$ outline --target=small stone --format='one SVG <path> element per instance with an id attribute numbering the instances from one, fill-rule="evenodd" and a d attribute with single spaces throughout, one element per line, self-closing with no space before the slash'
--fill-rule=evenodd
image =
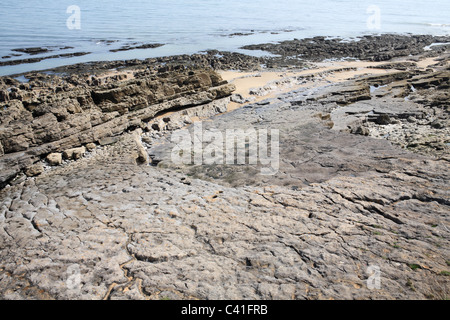
<path id="1" fill-rule="evenodd" d="M 416 123 L 417 121 L 417 119 L 411 116 L 410 115 L 407 119 L 408 122 L 411 123 Z"/>
<path id="2" fill-rule="evenodd" d="M 233 94 L 231 97 L 231 101 L 236 103 L 243 104 L 248 101 L 240 94 Z"/>
<path id="3" fill-rule="evenodd" d="M 92 151 L 96 148 L 96 144 L 94 143 L 90 143 L 85 146 L 87 150 L 87 151 L 91 152 Z"/>
<path id="4" fill-rule="evenodd" d="M 327 127 L 331 129 L 334 127 L 334 122 L 332 121 L 327 121 L 326 124 Z"/>
<path id="5" fill-rule="evenodd" d="M 30 167 L 25 170 L 25 174 L 29 177 L 32 177 L 37 176 L 43 173 L 44 171 L 44 166 L 40 163 L 38 164 L 36 164 Z"/>
<path id="6" fill-rule="evenodd" d="M 431 124 L 431 128 L 432 127 L 436 129 L 441 129 L 445 127 L 445 124 L 440 121 L 435 121 Z"/>
<path id="7" fill-rule="evenodd" d="M 181 179 L 181 183 L 185 184 L 186 185 L 191 185 L 192 183 L 192 181 L 188 178 L 184 177 L 182 178 Z"/>
<path id="8" fill-rule="evenodd" d="M 151 125 L 151 129 L 157 131 L 161 131 L 161 129 L 158 123 L 155 123 Z"/>
<path id="9" fill-rule="evenodd" d="M 62 154 L 60 153 L 51 153 L 46 157 L 46 161 L 52 166 L 57 166 L 62 164 Z"/>
<path id="10" fill-rule="evenodd" d="M 142 146 L 138 146 L 137 150 L 138 150 L 136 161 L 139 164 L 147 165 L 151 162 L 150 161 L 149 157 L 144 147 Z"/>
<path id="11" fill-rule="evenodd" d="M 355 129 L 354 129 L 352 133 L 358 134 L 359 135 L 368 136 L 370 133 L 369 129 L 365 127 L 361 126 L 359 126 Z"/>
<path id="12" fill-rule="evenodd" d="M 192 124 L 193 122 L 191 118 L 189 116 L 185 116 L 183 119 L 183 122 L 186 124 Z"/>
<path id="13" fill-rule="evenodd" d="M 391 124 L 391 122 L 392 122 L 390 118 L 387 114 L 383 114 L 379 116 L 378 116 L 376 120 L 375 121 L 376 124 L 381 125 L 386 125 Z"/>
<path id="14" fill-rule="evenodd" d="M 152 144 L 153 141 L 151 137 L 145 135 L 143 136 L 142 137 L 142 141 L 147 144 Z"/>
<path id="15" fill-rule="evenodd" d="M 117 137 L 107 137 L 103 138 L 98 141 L 101 146 L 111 145 L 117 142 L 120 139 Z"/>
<path id="16" fill-rule="evenodd" d="M 84 147 L 81 147 L 77 148 L 69 149 L 63 152 L 63 155 L 64 159 L 71 160 L 77 160 L 81 158 L 86 152 L 86 148 Z"/>

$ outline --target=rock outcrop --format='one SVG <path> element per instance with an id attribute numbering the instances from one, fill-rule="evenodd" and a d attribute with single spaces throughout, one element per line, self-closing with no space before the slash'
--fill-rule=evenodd
<path id="1" fill-rule="evenodd" d="M 98 143 L 103 139 L 119 135 L 131 128 L 145 128 L 147 122 L 160 112 L 206 104 L 231 95 L 234 89 L 233 85 L 229 85 L 211 70 L 186 70 L 182 67 L 177 67 L 137 73 L 133 78 L 115 82 L 115 77 L 105 78 L 76 76 L 66 77 L 38 75 L 31 76 L 28 83 L 22 84 L 13 79 L 5 78 L 0 88 L 3 93 L 3 100 L 0 104 L 0 185 L 3 185 L 19 172 L 51 153 L 64 152 L 65 159 L 78 159 L 83 154 L 83 150 L 72 148 L 84 148 L 85 144 Z"/>
<path id="2" fill-rule="evenodd" d="M 352 104 L 346 107 L 334 110 L 332 120 L 338 125 L 334 129 L 347 130 L 356 133 L 370 135 L 379 138 L 383 138 L 401 147 L 418 153 L 447 158 L 450 150 L 450 129 L 449 108 L 450 70 L 439 70 L 422 73 L 409 72 L 406 78 L 391 78 L 387 81 L 386 76 L 359 78 L 358 83 L 371 85 L 371 95 L 374 99 L 370 102 L 363 102 Z"/>
<path id="3" fill-rule="evenodd" d="M 248 45 L 241 48 L 251 50 L 263 50 L 285 57 L 290 57 L 299 58 L 308 61 L 321 61 L 325 59 L 355 58 L 363 60 L 374 61 L 386 61 L 398 57 L 402 57 L 410 55 L 417 55 L 426 52 L 427 47 L 434 43 L 447 43 L 447 45 L 437 46 L 432 47 L 430 54 L 444 52 L 447 47 L 450 40 L 449 36 L 436 37 L 429 35 L 405 36 L 391 34 L 393 35 L 369 36 L 364 36 L 353 41 L 344 40 L 339 38 L 334 38 L 318 37 L 302 39 L 298 39 L 276 43 Z"/>

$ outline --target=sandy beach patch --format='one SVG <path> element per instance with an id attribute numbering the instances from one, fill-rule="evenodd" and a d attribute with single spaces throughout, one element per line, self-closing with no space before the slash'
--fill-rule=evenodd
<path id="1" fill-rule="evenodd" d="M 236 86 L 235 94 L 240 95 L 249 101 L 245 103 L 229 102 L 228 111 L 234 110 L 249 103 L 256 103 L 283 93 L 307 87 L 311 88 L 332 83 L 336 83 L 346 81 L 356 77 L 391 73 L 398 71 L 394 69 L 375 69 L 374 67 L 384 64 L 386 62 L 344 61 L 328 61 L 314 64 L 311 68 L 303 70 L 275 71 L 244 72 L 234 71 L 221 71 L 219 72 L 223 79 Z"/>

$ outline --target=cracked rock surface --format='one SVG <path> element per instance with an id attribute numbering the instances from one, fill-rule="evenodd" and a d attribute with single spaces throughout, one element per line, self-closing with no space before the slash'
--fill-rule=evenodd
<path id="1" fill-rule="evenodd" d="M 96 157 L 2 190 L 1 225 L 1 296 L 7 299 L 30 298 L 82 299 L 299 299 L 438 298 L 445 294 L 449 282 L 442 272 L 448 269 L 449 239 L 448 190 L 443 186 L 448 179 L 448 163 L 444 161 L 410 158 L 397 159 L 398 165 L 388 172 L 367 171 L 363 177 L 340 176 L 296 190 L 279 186 L 229 188 L 223 185 L 194 179 L 188 184 L 184 183 L 185 175 L 149 166 L 138 166 L 129 161 L 125 147 L 117 146 L 110 151 L 116 154 L 114 158 Z M 369 290 L 366 283 L 371 265 L 381 269 L 381 290 Z M 79 269 L 79 286 L 71 286 L 73 268 Z"/>

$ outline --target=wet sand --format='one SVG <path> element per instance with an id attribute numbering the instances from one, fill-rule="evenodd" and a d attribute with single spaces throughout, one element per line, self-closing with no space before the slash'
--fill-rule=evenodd
<path id="1" fill-rule="evenodd" d="M 223 71 L 219 72 L 223 79 L 236 86 L 235 94 L 241 95 L 245 99 L 250 99 L 249 103 L 259 102 L 266 99 L 275 97 L 276 95 L 306 87 L 312 88 L 317 86 L 346 81 L 357 77 L 386 74 L 398 72 L 400 70 L 394 69 L 387 69 L 375 68 L 385 64 L 387 62 L 347 61 L 327 61 L 313 64 L 311 68 L 295 71 L 291 70 L 285 71 L 275 71 L 271 70 L 255 72 L 229 71 Z M 416 62 L 418 69 L 424 70 L 436 63 L 436 58 L 426 58 Z M 315 75 L 316 79 L 314 83 L 298 83 L 297 78 Z M 231 102 L 228 107 L 228 111 L 234 110 L 246 104 Z M 260 89 L 265 88 L 262 95 L 257 95 L 252 93 L 256 89 Z M 406 59 L 402 59 L 395 62 L 410 62 Z"/>

